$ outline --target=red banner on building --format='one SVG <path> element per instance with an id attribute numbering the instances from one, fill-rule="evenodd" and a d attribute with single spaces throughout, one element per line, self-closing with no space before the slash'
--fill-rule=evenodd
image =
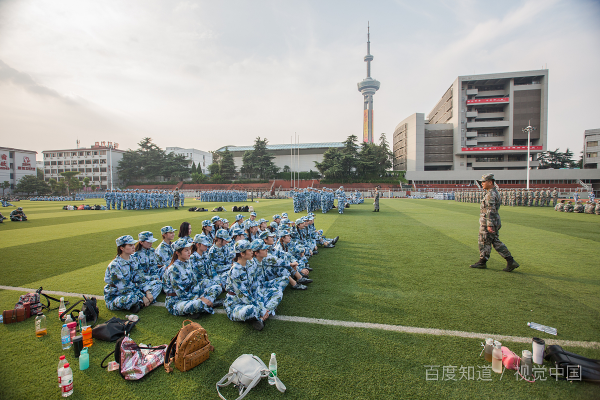
<path id="1" fill-rule="evenodd" d="M 475 99 L 467 100 L 466 104 L 480 104 L 501 103 L 506 103 L 510 102 L 508 97 L 504 97 L 502 98 L 497 98 L 479 99 Z"/>
<path id="2" fill-rule="evenodd" d="M 495 151 L 518 150 L 527 150 L 527 146 L 497 146 L 493 147 L 469 147 L 465 148 L 465 147 L 461 148 L 461 151 Z M 530 150 L 543 150 L 542 146 L 530 146 Z"/>

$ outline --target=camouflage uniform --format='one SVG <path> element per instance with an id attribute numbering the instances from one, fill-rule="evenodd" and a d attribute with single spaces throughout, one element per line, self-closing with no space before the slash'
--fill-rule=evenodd
<path id="1" fill-rule="evenodd" d="M 180 260 L 175 260 L 167 269 L 163 277 L 163 285 L 167 294 L 165 303 L 169 313 L 173 315 L 184 315 L 202 312 L 213 314 L 213 308 L 205 304 L 200 298 L 203 297 L 209 301 L 213 302 L 220 293 L 221 287 L 208 280 L 198 281 L 189 260 L 185 262 Z"/>
<path id="2" fill-rule="evenodd" d="M 131 256 L 134 261 L 138 263 L 138 274 L 140 277 L 140 286 L 143 292 L 151 291 L 154 301 L 162 291 L 162 283 L 161 279 L 164 272 L 164 267 L 162 268 L 158 267 L 158 261 L 154 249 L 144 249 L 142 248 Z"/>
<path id="3" fill-rule="evenodd" d="M 219 247 L 215 244 L 212 245 L 208 251 L 208 259 L 211 266 L 219 276 L 220 281 L 222 286 L 225 286 L 227 280 L 228 272 L 231 268 L 232 258 L 229 244 Z M 216 238 L 227 238 L 230 242 L 231 238 L 225 229 L 219 229 Z"/>
<path id="4" fill-rule="evenodd" d="M 104 280 L 106 284 L 104 288 L 104 294 L 106 306 L 109 310 L 128 310 L 134 306 L 143 304 L 143 299 L 145 294 L 140 285 L 140 278 L 138 275 L 138 264 L 131 256 L 129 260 L 125 260 L 118 255 L 109 265 L 106 270 Z"/>
<path id="5" fill-rule="evenodd" d="M 558 193 L 556 189 L 555 188 L 552 192 L 552 194 L 553 206 L 556 207 L 558 200 Z"/>
<path id="6" fill-rule="evenodd" d="M 478 243 L 480 252 L 480 259 L 489 260 L 492 245 L 504 259 L 511 257 L 511 254 L 505 245 L 499 239 L 499 231 L 501 227 L 501 220 L 498 213 L 501 199 L 496 189 L 493 188 L 486 191 L 485 195 L 480 204 L 480 226 Z M 487 230 L 488 227 L 492 227 L 493 233 Z"/>

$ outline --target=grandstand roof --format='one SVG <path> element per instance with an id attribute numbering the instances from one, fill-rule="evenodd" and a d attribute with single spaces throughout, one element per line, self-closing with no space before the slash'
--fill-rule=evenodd
<path id="1" fill-rule="evenodd" d="M 344 147 L 344 142 L 325 142 L 323 143 L 311 143 L 289 144 L 267 144 L 267 150 L 280 150 L 303 149 L 336 148 L 340 148 Z M 233 152 L 240 151 L 250 151 L 254 150 L 254 146 L 224 146 L 216 150 L 217 152 L 221 152 L 228 148 L 228 150 Z"/>

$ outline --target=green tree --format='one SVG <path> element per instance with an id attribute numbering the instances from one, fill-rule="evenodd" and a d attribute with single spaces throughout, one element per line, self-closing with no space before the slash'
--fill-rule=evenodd
<path id="1" fill-rule="evenodd" d="M 94 191 L 96 191 L 97 187 L 95 184 L 92 184 L 91 186 L 91 190 Z"/>
<path id="2" fill-rule="evenodd" d="M 288 165 L 284 165 L 283 169 L 282 170 L 283 173 L 288 173 L 288 175 L 291 171 L 290 167 Z"/>
<path id="3" fill-rule="evenodd" d="M 233 153 L 229 151 L 227 146 L 220 156 L 219 173 L 223 179 L 230 180 L 234 178 L 236 173 L 235 165 L 234 160 Z"/>
<path id="4" fill-rule="evenodd" d="M 543 152 L 538 155 L 539 169 L 545 169 L 552 168 L 556 169 L 565 168 L 572 168 L 576 167 L 577 163 L 573 159 L 573 153 L 568 147 L 564 153 L 557 148 L 556 150 Z"/>
<path id="5" fill-rule="evenodd" d="M 49 193 L 51 189 L 44 181 L 37 178 L 37 176 L 31 175 L 25 175 L 20 179 L 15 188 L 15 191 L 25 193 L 29 195 L 33 193 L 44 194 Z"/>
<path id="6" fill-rule="evenodd" d="M 83 183 L 86 189 L 89 187 L 90 183 L 90 179 L 89 177 L 85 177 L 83 180 Z"/>
<path id="7" fill-rule="evenodd" d="M 330 179 L 341 179 L 343 169 L 342 162 L 343 154 L 336 148 L 330 148 L 324 153 L 322 162 L 314 162 L 317 169 L 325 178 Z"/>
<path id="8" fill-rule="evenodd" d="M 66 187 L 67 195 L 71 193 L 71 190 L 77 190 L 80 185 L 80 182 L 75 176 L 80 173 L 77 171 L 64 171 L 66 172 L 62 172 L 59 174 L 65 178 L 63 180 Z"/>
<path id="9" fill-rule="evenodd" d="M 356 166 L 356 162 L 358 154 L 358 148 L 357 141 L 358 139 L 356 135 L 351 135 L 343 142 L 344 146 L 341 151 L 342 156 L 341 161 L 341 166 L 342 170 L 343 178 L 351 178 L 353 170 Z"/>
<path id="10" fill-rule="evenodd" d="M 10 182 L 8 181 L 3 181 L 0 185 L 1 190 L 2 188 L 2 195 L 4 198 L 4 193 L 6 189 L 10 188 Z"/>
<path id="11" fill-rule="evenodd" d="M 190 174 L 194 174 L 194 173 L 198 172 L 197 169 L 195 162 L 193 162 L 190 170 Z"/>
<path id="12" fill-rule="evenodd" d="M 193 183 L 198 184 L 202 183 L 208 180 L 207 176 L 201 173 L 197 172 L 191 174 L 191 179 Z"/>
<path id="13" fill-rule="evenodd" d="M 36 168 L 37 176 L 38 179 L 44 180 L 44 173 L 43 169 L 39 168 Z"/>
<path id="14" fill-rule="evenodd" d="M 50 178 L 48 182 L 48 183 L 50 186 L 53 193 L 57 193 L 57 191 L 56 187 L 58 183 L 56 179 L 52 178 Z"/>
<path id="15" fill-rule="evenodd" d="M 213 163 L 208 166 L 209 175 L 210 173 L 211 177 L 213 175 L 218 175 L 220 171 L 220 167 L 218 163 Z"/>

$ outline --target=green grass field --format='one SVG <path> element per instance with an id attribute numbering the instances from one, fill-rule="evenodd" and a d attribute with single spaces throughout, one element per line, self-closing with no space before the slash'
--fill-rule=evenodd
<path id="1" fill-rule="evenodd" d="M 306 292 L 286 290 L 278 315 L 483 333 L 600 343 L 600 216 L 560 213 L 550 208 L 504 207 L 500 210 L 503 224 L 500 237 L 522 266 L 512 273 L 502 272 L 505 262 L 494 250 L 486 271 L 467 268 L 478 259 L 477 238 L 479 204 L 432 200 L 381 199 L 381 213 L 373 213 L 371 203 L 353 206 L 340 216 L 334 209 L 325 215 L 317 213 L 316 225 L 330 237 L 341 236 L 335 249 L 324 249 L 311 260 L 313 283 Z M 376 399 L 402 398 L 587 399 L 600 398 L 600 387 L 588 383 L 556 381 L 546 373 L 547 380 L 531 384 L 518 380 L 508 371 L 503 378 L 492 372 L 491 381 L 476 380 L 481 366 L 489 365 L 479 356 L 481 340 L 276 320 L 269 320 L 261 333 L 253 330 L 248 324 L 230 322 L 224 313 L 203 317 L 197 321 L 205 327 L 216 350 L 208 361 L 188 372 L 156 370 L 139 382 L 125 382 L 118 373 L 100 369 L 100 360 L 114 348 L 114 344 L 96 341 L 90 351 L 90 369 L 80 372 L 71 350 L 61 351 L 58 311 L 49 312 L 49 335 L 36 339 L 32 319 L 20 323 L 0 326 L 0 399 L 60 398 L 55 376 L 59 356 L 64 353 L 74 366 L 75 399 L 166 399 L 177 398 L 218 399 L 214 384 L 227 373 L 229 365 L 242 353 L 256 354 L 267 363 L 271 352 L 277 353 L 280 377 L 288 389 L 284 395 L 263 381 L 245 397 L 249 399 Z M 213 208 L 215 204 L 187 200 L 185 210 L 107 211 L 63 211 L 63 202 L 20 202 L 30 220 L 22 223 L 5 221 L 0 227 L 1 274 L 0 285 L 102 295 L 104 270 L 116 253 L 115 238 L 149 229 L 159 238 L 161 226 L 190 221 L 194 233 L 200 232 L 201 222 L 215 213 L 189 213 L 186 208 L 193 205 Z M 140 320 L 130 336 L 138 343 L 165 344 L 175 335 L 185 318 L 172 316 L 162 307 L 150 307 L 140 311 Z M 293 216 L 292 200 L 266 200 L 253 204 L 259 218 L 285 212 Z M 0 307 L 11 310 L 22 291 L 0 290 Z M 557 338 L 528 328 L 530 320 L 558 328 Z M 600 358 L 599 346 L 563 348 L 593 358 Z M 457 366 L 455 380 L 442 380 L 443 366 Z M 100 301 L 101 321 L 128 313 L 109 311 Z M 426 365 L 438 365 L 438 381 L 426 380 Z M 519 354 L 532 345 L 514 342 L 502 343 Z M 476 379 L 460 379 L 459 367 L 473 368 Z M 226 388 L 226 398 L 236 399 L 237 390 Z M 234 212 L 218 213 L 232 221 Z"/>

